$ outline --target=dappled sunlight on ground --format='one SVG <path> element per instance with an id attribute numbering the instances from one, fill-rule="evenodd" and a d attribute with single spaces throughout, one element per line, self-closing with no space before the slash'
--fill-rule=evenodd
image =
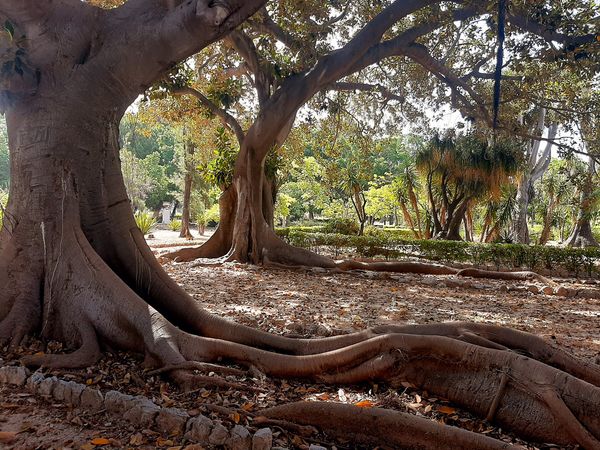
<path id="1" fill-rule="evenodd" d="M 211 267 L 194 267 L 193 263 L 170 263 L 165 266 L 168 272 L 207 309 L 232 319 L 267 331 L 298 336 L 322 336 L 363 329 L 370 326 L 393 322 L 410 323 L 427 323 L 443 321 L 467 321 L 492 323 L 508 326 L 538 334 L 547 339 L 552 339 L 581 356 L 594 357 L 600 353 L 600 333 L 598 326 L 600 315 L 600 286 L 597 298 L 570 298 L 532 293 L 527 289 L 531 286 L 543 287 L 538 283 L 514 283 L 492 280 L 465 280 L 458 287 L 453 276 L 362 273 L 332 274 L 317 272 L 277 270 L 233 264 Z M 573 287 L 579 286 L 576 280 L 566 280 L 561 283 Z"/>

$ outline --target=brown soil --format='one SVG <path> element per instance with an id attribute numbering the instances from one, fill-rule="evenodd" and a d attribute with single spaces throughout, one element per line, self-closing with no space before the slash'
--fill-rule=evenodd
<path id="1" fill-rule="evenodd" d="M 570 298 L 530 293 L 528 288 L 536 283 L 516 285 L 505 281 L 463 279 L 447 276 L 391 275 L 371 272 L 336 274 L 268 269 L 236 264 L 208 267 L 190 263 L 179 264 L 169 263 L 166 270 L 208 310 L 266 331 L 297 336 L 325 336 L 390 322 L 421 323 L 445 321 L 470 321 L 500 324 L 535 333 L 564 347 L 583 358 L 593 359 L 600 355 L 600 333 L 597 325 L 600 318 L 600 299 Z M 223 420 L 228 427 L 237 422 L 255 429 L 243 413 L 296 400 L 359 402 L 405 411 L 535 448 L 553 447 L 527 445 L 487 423 L 456 409 L 445 401 L 408 386 L 401 390 L 393 390 L 381 385 L 347 386 L 325 386 L 282 380 L 236 379 L 247 387 L 259 385 L 263 392 L 201 388 L 191 393 L 184 393 L 158 376 L 150 376 L 141 366 L 142 358 L 135 355 L 106 353 L 97 365 L 86 370 L 49 372 L 64 378 L 97 386 L 104 390 L 115 389 L 152 398 L 157 404 L 182 408 L 193 414 L 201 413 Z M 139 429 L 106 414 L 93 415 L 46 402 L 13 388 L 0 387 L 0 431 L 22 431 L 9 448 L 92 448 L 92 439 L 99 437 L 110 439 L 113 447 L 154 448 L 187 445 L 181 436 L 161 436 L 151 430 Z M 321 443 L 327 447 L 356 448 L 351 442 L 334 441 L 326 436 L 302 437 L 286 430 L 272 428 L 276 434 L 274 445 L 290 448 L 308 448 L 309 443 Z M 0 355 L 7 362 L 35 352 L 62 352 L 58 343 L 43 344 L 36 341 L 18 352 L 9 353 L 5 350 Z M 554 280 L 567 287 L 578 289 L 598 289 L 600 298 L 600 286 L 580 283 L 576 280 Z M 226 407 L 229 411 L 216 412 L 209 409 L 211 404 Z"/>

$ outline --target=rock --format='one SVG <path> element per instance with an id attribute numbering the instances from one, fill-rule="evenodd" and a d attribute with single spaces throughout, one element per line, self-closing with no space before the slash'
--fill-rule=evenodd
<path id="1" fill-rule="evenodd" d="M 532 293 L 533 294 L 539 294 L 540 290 L 537 286 L 533 285 L 532 285 L 528 287 L 528 291 Z"/>
<path id="2" fill-rule="evenodd" d="M 438 279 L 434 278 L 423 278 L 421 281 L 422 284 L 429 286 L 436 286 L 436 288 L 439 284 L 440 283 Z"/>
<path id="3" fill-rule="evenodd" d="M 240 425 L 235 425 L 232 430 L 230 437 L 227 442 L 227 448 L 231 450 L 251 450 L 252 446 L 252 437 L 249 432 L 246 428 Z"/>
<path id="4" fill-rule="evenodd" d="M 309 447 L 309 450 L 328 450 L 324 447 L 319 445 L 313 444 L 312 443 Z"/>
<path id="5" fill-rule="evenodd" d="M 49 377 L 51 378 L 46 378 L 40 382 L 38 388 L 37 393 L 44 397 L 49 397 L 53 395 L 54 388 L 58 381 L 57 377 Z"/>
<path id="6" fill-rule="evenodd" d="M 178 408 L 162 408 L 159 413 L 156 419 L 158 430 L 169 435 L 182 435 L 186 427 L 186 423 L 190 417 L 186 411 Z"/>
<path id="7" fill-rule="evenodd" d="M 473 283 L 471 287 L 474 289 L 481 290 L 489 289 L 488 288 L 488 286 L 484 284 L 478 283 Z"/>
<path id="8" fill-rule="evenodd" d="M 12 385 L 23 386 L 27 380 L 29 372 L 25 367 L 10 366 L 0 367 L 0 382 L 8 383 Z"/>
<path id="9" fill-rule="evenodd" d="M 202 443 L 207 442 L 214 424 L 212 420 L 205 416 L 200 415 L 191 419 L 187 422 L 185 438 L 191 441 Z"/>
<path id="10" fill-rule="evenodd" d="M 62 402 L 65 400 L 65 392 L 68 387 L 66 381 L 57 379 L 55 383 L 54 384 L 54 388 L 52 392 L 52 394 L 53 398 L 57 401 Z"/>
<path id="11" fill-rule="evenodd" d="M 117 391 L 111 390 L 113 391 L 108 391 L 105 395 L 105 408 L 111 413 L 119 415 L 125 413 L 129 409 L 131 409 L 134 405 L 133 401 L 134 397 L 130 395 L 123 394 Z"/>
<path id="12" fill-rule="evenodd" d="M 567 297 L 571 296 L 570 294 L 570 290 L 562 286 L 561 286 L 557 288 L 554 293 L 555 295 L 563 297 Z"/>
<path id="13" fill-rule="evenodd" d="M 81 394 L 85 388 L 85 386 L 81 384 L 70 381 L 66 383 L 64 395 L 64 402 L 72 406 L 78 406 L 80 403 Z"/>
<path id="14" fill-rule="evenodd" d="M 594 289 L 579 289 L 576 294 L 577 297 L 584 298 L 600 298 L 600 293 L 598 290 Z"/>
<path id="15" fill-rule="evenodd" d="M 137 396 L 126 402 L 127 411 L 123 414 L 123 418 L 134 425 L 138 426 L 151 427 L 154 423 L 155 419 L 161 410 L 161 408 L 146 397 L 141 396 Z M 106 396 L 105 398 L 105 406 L 106 404 Z"/>
<path id="16" fill-rule="evenodd" d="M 252 450 L 271 450 L 273 440 L 273 436 L 272 432 L 270 428 L 261 428 L 256 432 L 252 438 Z"/>
<path id="17" fill-rule="evenodd" d="M 227 429 L 221 423 L 216 423 L 213 428 L 211 433 L 209 437 L 209 443 L 213 445 L 224 445 L 229 437 L 229 433 Z"/>
<path id="18" fill-rule="evenodd" d="M 35 371 L 28 379 L 26 383 L 26 386 L 29 391 L 30 392 L 34 394 L 38 393 L 40 383 L 45 379 L 45 378 L 42 373 L 36 372 Z"/>
<path id="19" fill-rule="evenodd" d="M 553 288 L 549 286 L 544 286 L 541 290 L 542 293 L 546 295 L 552 295 L 554 292 Z"/>
<path id="20" fill-rule="evenodd" d="M 91 411 L 96 411 L 100 410 L 104 408 L 104 398 L 102 394 L 99 390 L 93 388 L 85 387 L 82 393 L 81 392 L 80 403 L 81 407 Z"/>

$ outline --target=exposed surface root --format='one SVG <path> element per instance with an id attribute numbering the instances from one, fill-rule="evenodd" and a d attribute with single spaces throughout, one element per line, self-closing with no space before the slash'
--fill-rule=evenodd
<path id="1" fill-rule="evenodd" d="M 80 348 L 69 354 L 55 354 L 33 355 L 23 357 L 21 361 L 23 365 L 27 366 L 51 368 L 51 369 L 60 368 L 72 369 L 88 367 L 96 363 L 101 356 L 100 347 L 93 327 L 87 322 L 82 322 L 79 328 L 82 342 Z"/>
<path id="2" fill-rule="evenodd" d="M 226 380 L 218 376 L 208 376 L 192 374 L 185 370 L 173 370 L 170 374 L 171 379 L 181 386 L 184 391 L 192 391 L 202 387 L 207 388 L 215 388 L 232 389 L 241 391 L 263 392 L 263 390 L 257 387 L 243 385 L 239 383 Z"/>
<path id="3" fill-rule="evenodd" d="M 176 370 L 196 370 L 204 372 L 211 372 L 229 375 L 244 376 L 248 374 L 247 372 L 234 368 L 213 364 L 194 361 L 186 361 L 186 362 L 179 364 L 165 366 L 147 373 L 151 375 L 166 373 Z"/>
<path id="4" fill-rule="evenodd" d="M 579 445 L 586 449 L 600 449 L 600 441 L 597 439 L 583 426 L 566 405 L 556 390 L 552 387 L 541 387 L 542 392 L 541 396 L 553 413 L 556 420 L 560 422 L 564 426 Z"/>
<path id="5" fill-rule="evenodd" d="M 350 405 L 325 402 L 299 402 L 276 407 L 262 411 L 262 415 L 268 418 L 288 421 L 305 425 L 312 425 L 331 435 L 366 445 L 377 446 L 386 445 L 394 448 L 413 449 L 427 449 L 436 450 L 448 447 L 450 442 L 453 449 L 473 450 L 478 449 L 484 450 L 516 449 L 516 447 L 489 437 L 457 428 L 440 425 L 432 421 L 404 413 L 378 408 L 361 408 Z"/>
<path id="6" fill-rule="evenodd" d="M 463 276 L 477 278 L 483 278 L 516 281 L 527 281 L 536 280 L 548 285 L 556 285 L 553 281 L 541 275 L 531 271 L 518 271 L 512 272 L 496 271 L 492 271 L 473 268 L 460 269 L 456 274 L 458 276 Z"/>
<path id="7" fill-rule="evenodd" d="M 588 446 L 600 437 L 600 388 L 600 367 L 582 362 L 533 335 L 492 325 L 460 323 L 430 325 L 382 326 L 358 333 L 321 339 L 295 339 L 271 335 L 209 315 L 195 306 L 187 313 L 195 320 L 205 320 L 192 332 L 172 318 L 168 319 L 129 287 L 97 254 L 79 229 L 71 228 L 65 230 L 64 262 L 54 278 L 52 304 L 44 304 L 42 323 L 50 323 L 45 332 L 48 337 L 59 339 L 78 350 L 68 355 L 35 355 L 24 360 L 25 364 L 52 367 L 79 367 L 92 364 L 99 355 L 98 340 L 113 347 L 144 353 L 148 361 L 161 368 L 154 373 L 165 373 L 189 390 L 204 386 L 260 392 L 261 388 L 248 386 L 217 376 L 191 374 L 195 370 L 214 372 L 224 375 L 246 375 L 250 373 L 213 364 L 231 360 L 256 374 L 289 378 L 301 378 L 337 384 L 382 380 L 396 387 L 407 381 L 437 396 L 448 399 L 481 417 L 488 417 L 523 437 L 537 441 Z M 458 436 L 429 422 L 426 426 L 438 427 L 432 433 L 395 431 L 391 446 L 413 445 L 416 434 L 429 441 L 429 448 L 439 448 L 442 441 L 464 442 L 464 448 L 505 448 L 483 436 L 472 437 L 461 429 Z M 359 420 L 334 420 L 345 434 L 356 433 L 356 439 L 369 439 L 364 433 L 365 421 L 388 430 L 388 422 L 400 420 L 397 413 L 383 411 L 372 417 L 367 413 Z M 557 398 L 550 398 L 544 390 L 551 387 Z M 328 430 L 325 418 L 314 423 Z M 407 426 L 421 430 L 411 417 Z M 339 414 L 359 414 L 341 407 Z M 296 421 L 283 415 L 269 419 Z M 147 280 L 155 276 L 147 273 Z"/>

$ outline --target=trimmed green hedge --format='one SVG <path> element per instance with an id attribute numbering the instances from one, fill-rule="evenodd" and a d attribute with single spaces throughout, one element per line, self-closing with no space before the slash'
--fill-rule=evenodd
<path id="1" fill-rule="evenodd" d="M 423 240 L 400 238 L 384 230 L 374 235 L 354 236 L 301 230 L 297 228 L 281 228 L 276 230 L 277 234 L 292 245 L 309 249 L 318 253 L 325 248 L 336 257 L 343 253 L 352 253 L 362 257 L 383 257 L 387 259 L 419 258 L 444 263 L 463 263 L 478 266 L 491 266 L 497 269 L 507 267 L 512 269 L 541 270 L 564 270 L 576 276 L 585 274 L 589 276 L 599 273 L 600 248 L 568 248 L 545 246 L 532 246 L 517 244 L 491 244 L 471 243 L 459 241 Z"/>

